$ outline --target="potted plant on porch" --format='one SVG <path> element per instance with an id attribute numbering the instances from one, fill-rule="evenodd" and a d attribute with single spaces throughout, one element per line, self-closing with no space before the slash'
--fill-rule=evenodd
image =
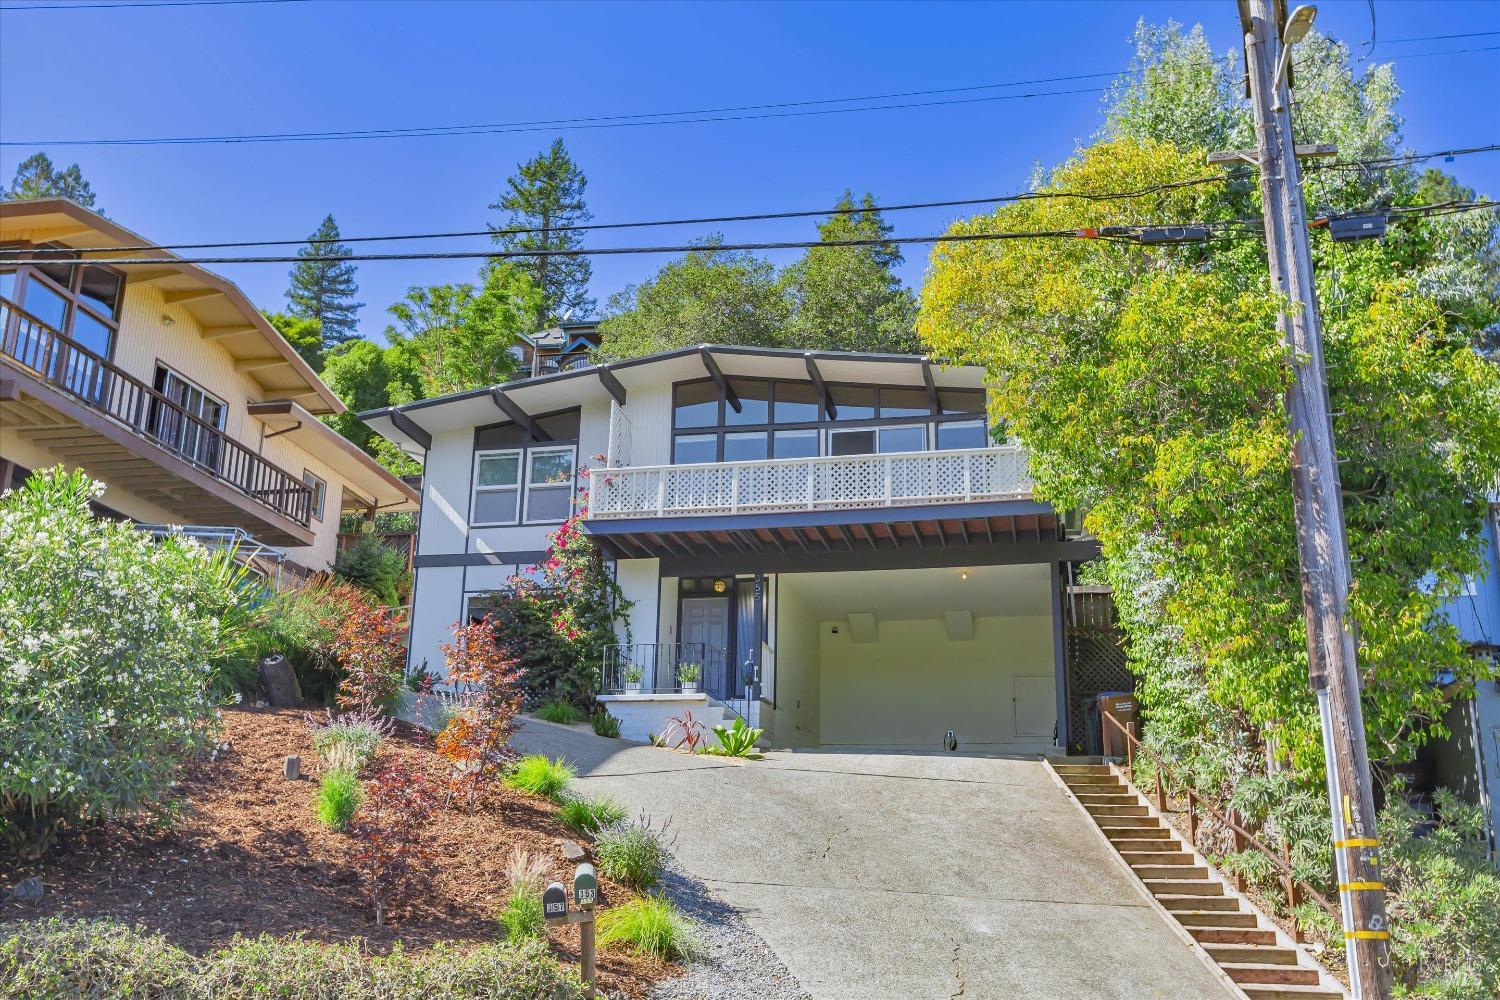
<path id="1" fill-rule="evenodd" d="M 629 663 L 625 666 L 623 674 L 626 694 L 637 694 L 641 692 L 644 673 L 642 667 L 635 663 Z"/>
<path id="2" fill-rule="evenodd" d="M 679 665 L 678 675 L 681 691 L 685 693 L 696 693 L 701 671 L 700 663 L 690 662 Z"/>

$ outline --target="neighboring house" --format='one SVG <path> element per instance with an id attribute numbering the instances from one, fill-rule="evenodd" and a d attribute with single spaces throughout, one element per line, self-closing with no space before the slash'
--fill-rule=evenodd
<path id="1" fill-rule="evenodd" d="M 300 575 L 328 569 L 335 557 L 341 512 L 414 509 L 418 494 L 317 418 L 346 408 L 232 283 L 192 264 L 112 265 L 95 253 L 83 264 L 68 248 L 122 247 L 119 257 L 174 257 L 116 223 L 63 199 L 0 203 L 0 248 L 24 250 L 46 262 L 16 264 L 0 256 L 0 487 L 17 486 L 31 470 L 59 464 L 81 468 L 107 485 L 100 510 L 144 524 L 193 526 L 205 540 L 228 539 L 268 552 L 278 569 Z"/>
<path id="2" fill-rule="evenodd" d="M 530 335 L 521 334 L 521 342 L 511 350 L 520 365 L 515 378 L 530 378 L 568 370 L 588 365 L 590 352 L 598 348 L 600 340 L 598 319 L 564 320 L 558 326 Z"/>
<path id="3" fill-rule="evenodd" d="M 1437 744 L 1432 755 L 1433 783 L 1451 785 L 1469 798 L 1486 806 L 1490 817 L 1490 833 L 1492 848 L 1500 838 L 1500 680 L 1481 680 L 1476 686 L 1475 698 L 1455 705 L 1445 720 L 1453 736 Z M 1466 580 L 1459 594 L 1449 602 L 1446 611 L 1475 656 L 1500 661 L 1500 492 L 1493 497 L 1480 540 L 1484 558 L 1483 573 Z"/>
<path id="4" fill-rule="evenodd" d="M 1096 543 L 1074 537 L 1050 506 L 1033 500 L 1023 452 L 991 440 L 981 368 L 939 366 L 920 357 L 705 346 L 534 378 L 361 414 L 370 426 L 425 462 L 410 657 L 436 667 L 453 622 L 485 613 L 491 594 L 543 557 L 550 533 L 575 507 L 575 484 L 587 466 L 588 514 L 583 527 L 601 545 L 632 608 L 618 645 L 599 653 L 603 692 L 630 736 L 662 731 L 666 717 L 687 706 L 699 716 L 730 710 L 765 728 L 773 746 L 941 746 L 951 730 L 959 746 L 1032 752 L 1079 741 L 1080 706 L 1098 692 L 1072 682 L 1065 667 L 1065 594 L 1072 563 L 1096 556 Z"/>

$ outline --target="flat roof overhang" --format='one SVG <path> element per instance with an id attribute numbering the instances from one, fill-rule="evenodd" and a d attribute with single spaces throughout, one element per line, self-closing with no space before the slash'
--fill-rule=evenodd
<path id="1" fill-rule="evenodd" d="M 760 571 L 781 573 L 1087 561 L 1098 556 L 1098 543 L 1065 538 L 1058 517 L 1049 505 L 1029 500 L 744 514 L 584 520 L 583 529 L 614 559 L 660 558 L 663 575 L 712 575 Z"/>

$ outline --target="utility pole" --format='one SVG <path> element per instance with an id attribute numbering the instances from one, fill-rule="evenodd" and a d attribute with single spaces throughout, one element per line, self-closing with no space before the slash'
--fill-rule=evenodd
<path id="1" fill-rule="evenodd" d="M 1270 271 L 1274 288 L 1289 304 L 1278 321 L 1293 363 L 1293 379 L 1285 397 L 1291 436 L 1296 531 L 1302 579 L 1311 684 L 1318 698 L 1333 824 L 1335 856 L 1352 993 L 1357 1000 L 1389 1000 L 1392 992 L 1388 932 L 1354 638 L 1345 622 L 1351 575 L 1305 209 L 1289 109 L 1289 60 L 1282 50 L 1306 32 L 1316 11 L 1302 7 L 1293 13 L 1287 34 L 1276 12 L 1284 0 L 1238 0 L 1257 138 L 1256 148 Z"/>

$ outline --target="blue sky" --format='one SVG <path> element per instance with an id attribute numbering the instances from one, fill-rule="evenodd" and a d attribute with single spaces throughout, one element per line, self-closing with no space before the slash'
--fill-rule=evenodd
<path id="1" fill-rule="evenodd" d="M 9 139 L 210 134 L 462 124 L 694 109 L 955 87 L 1113 70 L 1127 65 L 1135 19 L 1202 23 L 1219 52 L 1237 45 L 1233 1 L 972 4 L 496 4 L 443 0 L 355 3 L 342 0 L 169 8 L 6 10 L 42 0 L 0 0 L 0 137 Z M 1098 92 L 943 107 L 703 124 L 341 142 L 50 149 L 60 165 L 78 161 L 110 216 L 157 242 L 303 237 L 330 211 L 346 235 L 482 228 L 507 174 L 560 133 L 589 177 L 589 201 L 598 222 L 823 207 L 847 187 L 888 202 L 977 197 L 1023 190 L 1035 164 L 1056 163 L 1100 125 Z M 1500 45 L 1500 36 L 1435 42 L 1378 43 L 1371 60 L 1396 62 L 1407 145 L 1420 150 L 1491 143 L 1500 138 L 1500 50 L 1404 59 L 1403 55 Z M 1500 30 L 1500 2 L 1376 2 L 1378 38 Z M 466 261 L 361 264 L 362 332 L 380 340 L 387 306 L 412 285 L 470 279 L 478 266 Z M 1372 25 L 1365 0 L 1324 1 L 1317 26 L 1361 51 Z M 593 289 L 597 299 L 652 274 L 665 258 L 635 257 L 596 260 Z M 282 307 L 286 265 L 221 267 L 263 307 Z M 1443 165 L 1480 191 L 1500 195 L 1500 153 Z M 801 239 L 812 234 L 812 220 L 722 227 L 730 240 Z M 893 219 L 906 235 L 941 231 L 954 211 L 903 212 Z M 0 148 L 0 177 L 7 182 L 29 149 Z M 909 252 L 904 277 L 918 284 L 926 267 L 926 248 Z M 622 245 L 648 238 L 625 231 L 590 238 L 595 245 Z M 644 230 L 653 240 L 685 241 L 702 230 Z M 1105 86 L 1100 80 L 1016 88 L 1023 91 Z M 486 240 L 447 243 L 481 249 Z"/>

